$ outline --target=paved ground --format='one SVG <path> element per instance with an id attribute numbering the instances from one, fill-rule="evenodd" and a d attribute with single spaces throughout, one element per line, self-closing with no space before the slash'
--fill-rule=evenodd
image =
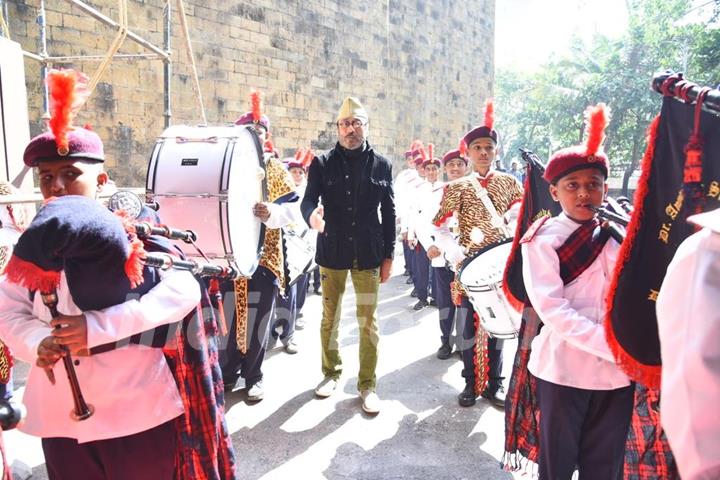
<path id="1" fill-rule="evenodd" d="M 347 289 L 340 332 L 344 369 L 339 392 L 322 401 L 314 397 L 313 388 L 321 380 L 319 342 L 320 297 L 310 293 L 304 311 L 307 326 L 296 334 L 301 351 L 292 357 L 278 348 L 269 353 L 264 366 L 266 399 L 258 404 L 247 405 L 243 390 L 229 394 L 227 417 L 243 479 L 288 479 L 292 478 L 365 479 L 511 479 L 510 475 L 499 468 L 503 438 L 503 414 L 483 400 L 470 409 L 457 406 L 456 396 L 463 386 L 459 356 L 445 361 L 434 358 L 439 341 L 437 309 L 428 308 L 418 313 L 412 310 L 414 300 L 396 261 L 396 275 L 381 288 L 379 316 L 381 338 L 378 371 L 378 393 L 383 401 L 382 412 L 373 418 L 362 412 L 356 390 L 358 363 L 358 330 L 354 318 L 354 297 L 351 286 Z M 5 445 L 11 460 L 21 461 L 33 469 L 33 479 L 47 479 L 39 441 L 15 431 L 5 433 Z M 510 367 L 514 344 L 506 343 L 505 366 Z M 25 380 L 26 365 L 18 370 L 20 385 Z"/>

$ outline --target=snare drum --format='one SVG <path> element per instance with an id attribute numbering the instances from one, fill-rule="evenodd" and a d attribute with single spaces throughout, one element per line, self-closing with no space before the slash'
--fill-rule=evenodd
<path id="1" fill-rule="evenodd" d="M 289 276 L 288 285 L 291 286 L 299 280 L 300 276 L 316 267 L 315 259 L 317 236 L 317 232 L 306 225 L 291 224 L 282 228 L 286 252 L 286 262 Z"/>
<path id="2" fill-rule="evenodd" d="M 515 338 L 519 330 L 521 319 L 520 313 L 515 310 L 508 301 L 502 287 L 504 269 L 512 248 L 512 238 L 488 246 L 465 260 L 460 268 L 459 280 L 480 319 L 482 327 L 490 336 L 503 339 Z"/>
<path id="3" fill-rule="evenodd" d="M 265 227 L 253 214 L 251 206 L 268 198 L 262 147 L 256 134 L 246 126 L 218 127 L 192 127 L 179 125 L 170 127 L 159 137 L 152 154 L 147 175 L 146 187 L 149 201 L 157 201 L 160 206 L 160 215 L 164 223 L 175 228 L 194 231 L 198 236 L 197 245 L 208 258 L 224 260 L 237 269 L 242 276 L 250 277 L 257 268 L 264 239 Z M 187 255 L 198 257 L 198 253 L 185 248 Z"/>

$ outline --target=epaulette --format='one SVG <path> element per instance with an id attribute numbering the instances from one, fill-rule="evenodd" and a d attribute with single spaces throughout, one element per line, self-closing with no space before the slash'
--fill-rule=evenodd
<path id="1" fill-rule="evenodd" d="M 544 215 L 536 220 L 528 229 L 523 236 L 520 241 L 521 244 L 530 242 L 535 236 L 539 230 L 543 225 L 550 217 L 549 215 Z"/>

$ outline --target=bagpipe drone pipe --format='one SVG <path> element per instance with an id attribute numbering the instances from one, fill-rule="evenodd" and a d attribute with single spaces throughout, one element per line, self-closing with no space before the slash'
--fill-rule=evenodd
<path id="1" fill-rule="evenodd" d="M 606 330 L 608 341 L 615 357 L 621 367 L 632 379 L 650 387 L 660 388 L 661 360 L 656 311 L 657 296 L 668 266 L 681 242 L 694 232 L 694 227 L 686 222 L 687 216 L 720 207 L 720 129 L 720 90 L 700 87 L 683 79 L 682 74 L 666 72 L 653 79 L 653 88 L 664 96 L 660 113 L 649 126 L 647 137 L 647 149 L 641 164 L 642 171 L 633 203 L 635 208 L 627 229 L 627 236 L 621 247 L 607 304 Z"/>

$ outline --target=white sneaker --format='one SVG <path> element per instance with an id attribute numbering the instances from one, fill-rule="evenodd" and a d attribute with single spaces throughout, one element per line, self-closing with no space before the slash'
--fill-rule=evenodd
<path id="1" fill-rule="evenodd" d="M 247 394 L 248 401 L 254 402 L 258 402 L 264 399 L 264 392 L 262 380 L 260 380 L 248 389 Z"/>
<path id="2" fill-rule="evenodd" d="M 374 391 L 370 390 L 364 390 L 360 392 L 360 396 L 363 401 L 362 407 L 365 412 L 369 414 L 377 414 L 380 410 L 380 406 L 381 402 L 378 396 Z"/>
<path id="3" fill-rule="evenodd" d="M 315 395 L 321 398 L 326 398 L 332 395 L 337 386 L 338 382 L 335 378 L 325 377 L 315 389 Z"/>
<path id="4" fill-rule="evenodd" d="M 284 345 L 284 349 L 286 353 L 293 355 L 298 353 L 298 349 L 297 345 L 293 339 L 291 339 L 288 343 Z"/>

